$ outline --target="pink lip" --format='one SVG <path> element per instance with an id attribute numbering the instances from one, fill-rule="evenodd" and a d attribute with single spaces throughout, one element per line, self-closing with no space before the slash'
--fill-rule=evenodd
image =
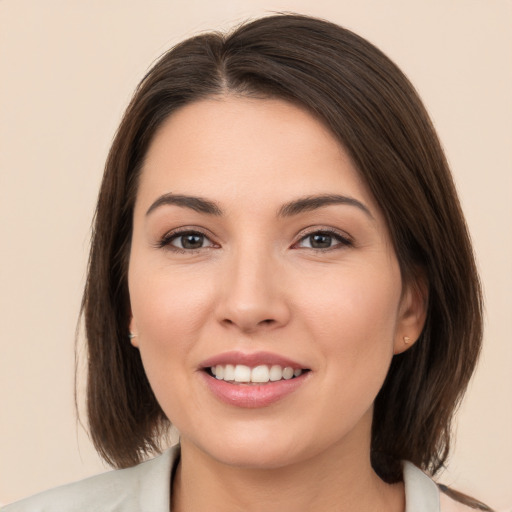
<path id="1" fill-rule="evenodd" d="M 283 367 L 291 367 L 294 369 L 306 369 L 308 368 L 297 362 L 279 355 L 268 352 L 245 353 L 236 351 L 231 351 L 214 356 L 204 361 L 200 365 L 200 369 L 208 368 L 213 366 L 230 364 L 235 365 L 239 364 L 254 367 L 260 365 L 279 365 Z"/>
<path id="2" fill-rule="evenodd" d="M 229 405 L 242 408 L 259 408 L 268 406 L 284 398 L 293 392 L 307 381 L 311 372 L 305 373 L 298 377 L 288 380 L 282 380 L 261 385 L 257 384 L 235 384 L 218 379 L 203 371 L 199 373 L 210 391 L 221 401 Z"/>
<path id="3" fill-rule="evenodd" d="M 261 384 L 232 383 L 217 379 L 204 370 L 213 366 L 230 364 L 235 365 L 240 364 L 252 367 L 260 365 L 278 365 L 295 369 L 308 369 L 304 365 L 285 357 L 268 352 L 245 353 L 233 351 L 214 356 L 202 362 L 199 367 L 202 371 L 198 372 L 207 387 L 217 399 L 229 405 L 242 408 L 259 408 L 268 406 L 288 396 L 309 380 L 311 372 L 306 372 L 299 376 L 289 380 L 283 380 Z"/>

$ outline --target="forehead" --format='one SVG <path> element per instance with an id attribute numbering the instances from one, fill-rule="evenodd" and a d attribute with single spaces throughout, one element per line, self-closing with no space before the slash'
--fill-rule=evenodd
<path id="1" fill-rule="evenodd" d="M 148 150 L 141 176 L 138 201 L 146 202 L 162 193 L 184 193 L 204 196 L 227 202 L 237 199 L 248 205 L 265 197 L 267 202 L 286 201 L 292 196 L 332 193 L 350 194 L 367 203 L 375 204 L 363 181 L 344 148 L 325 125 L 305 110 L 286 101 L 275 99 L 258 99 L 226 96 L 201 100 L 183 107 L 171 115 L 158 130 Z"/>

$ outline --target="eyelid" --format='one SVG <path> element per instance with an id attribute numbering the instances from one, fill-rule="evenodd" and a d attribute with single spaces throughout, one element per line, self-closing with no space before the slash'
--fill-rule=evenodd
<path id="1" fill-rule="evenodd" d="M 168 231 L 161 237 L 159 239 L 155 245 L 157 248 L 161 248 L 176 252 L 189 254 L 208 249 L 219 247 L 217 243 L 213 241 L 213 235 L 206 230 L 195 226 L 183 226 Z M 211 245 L 194 249 L 185 249 L 172 245 L 173 240 L 181 236 L 187 235 L 188 234 L 195 234 L 203 236 L 209 241 Z"/>
<path id="2" fill-rule="evenodd" d="M 349 247 L 355 245 L 352 237 L 345 232 L 331 227 L 323 226 L 313 226 L 303 229 L 297 236 L 297 241 L 292 246 L 292 248 L 300 248 L 302 247 L 297 247 L 300 242 L 309 237 L 315 234 L 326 234 L 331 236 L 340 242 L 328 248 L 313 248 L 304 247 L 302 248 L 323 252 L 343 247 Z"/>
<path id="3" fill-rule="evenodd" d="M 214 241 L 214 236 L 206 229 L 195 226 L 183 226 L 168 231 L 154 244 L 156 248 L 162 248 L 177 252 L 190 254 L 196 252 L 220 247 L 220 245 Z M 301 248 L 297 245 L 306 238 L 315 234 L 326 234 L 331 236 L 336 239 L 338 243 L 328 248 L 311 248 L 303 247 L 306 249 L 323 252 L 343 247 L 349 247 L 354 245 L 352 237 L 345 232 L 329 226 L 310 226 L 300 231 L 291 247 L 292 249 Z M 209 241 L 211 245 L 194 249 L 184 249 L 170 244 L 174 239 L 189 234 L 197 234 L 203 236 Z"/>

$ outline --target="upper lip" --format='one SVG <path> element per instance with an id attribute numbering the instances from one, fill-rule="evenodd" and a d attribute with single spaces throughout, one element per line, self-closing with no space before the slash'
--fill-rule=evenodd
<path id="1" fill-rule="evenodd" d="M 294 369 L 307 369 L 307 367 L 298 362 L 283 356 L 269 352 L 261 352 L 247 353 L 236 351 L 230 351 L 213 356 L 204 361 L 200 365 L 201 368 L 208 368 L 219 365 L 225 365 L 229 364 L 236 365 L 243 365 L 251 367 L 254 367 L 262 365 L 269 365 L 267 366 L 278 365 L 284 367 L 290 367 Z"/>

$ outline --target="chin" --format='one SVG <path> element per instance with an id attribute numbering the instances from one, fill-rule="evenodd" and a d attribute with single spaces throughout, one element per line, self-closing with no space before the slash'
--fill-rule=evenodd
<path id="1" fill-rule="evenodd" d="M 299 463 L 312 457 L 323 449 L 318 443 L 305 434 L 298 436 L 292 434 L 289 430 L 281 434 L 277 431 L 261 430 L 256 431 L 247 427 L 243 435 L 224 435 L 205 438 L 194 444 L 199 450 L 219 463 L 229 466 L 247 469 L 275 469 Z"/>
<path id="2" fill-rule="evenodd" d="M 252 449 L 245 447 L 239 450 L 231 446 L 227 453 L 225 449 L 221 454 L 217 454 L 215 458 L 218 462 L 229 466 L 246 469 L 265 470 L 276 469 L 291 465 L 300 461 L 301 457 L 297 454 L 283 453 L 281 447 L 278 449 L 256 447 Z"/>

